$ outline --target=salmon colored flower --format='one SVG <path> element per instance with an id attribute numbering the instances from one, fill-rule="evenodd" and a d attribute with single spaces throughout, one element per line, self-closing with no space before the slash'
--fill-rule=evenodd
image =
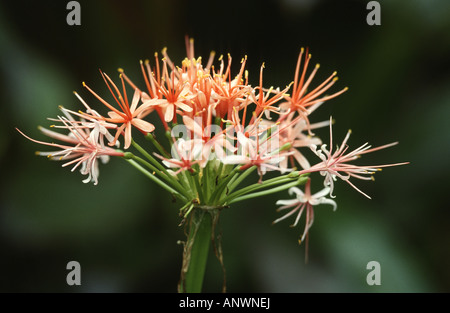
<path id="1" fill-rule="evenodd" d="M 161 108 L 164 114 L 164 120 L 167 122 L 176 120 L 176 109 L 179 108 L 187 112 L 191 112 L 193 110 L 190 105 L 186 104 L 193 96 L 189 94 L 189 89 L 185 81 L 184 81 L 176 76 L 177 69 L 173 68 L 171 74 L 168 73 L 167 64 L 167 60 L 163 59 L 164 64 L 161 84 L 155 83 L 158 87 L 161 94 L 162 94 L 163 98 L 151 99 L 145 102 L 144 101 L 145 106 L 153 106 Z"/>
<path id="2" fill-rule="evenodd" d="M 340 91 L 330 95 L 322 96 L 326 91 L 334 85 L 338 78 L 336 76 L 336 72 L 332 73 L 327 79 L 318 86 L 312 90 L 308 89 L 314 77 L 320 66 L 321 65 L 317 64 L 311 74 L 307 78 L 306 74 L 311 56 L 307 51 L 304 58 L 304 63 L 302 71 L 300 75 L 300 70 L 302 58 L 304 52 L 304 48 L 301 48 L 295 72 L 292 94 L 284 96 L 286 101 L 280 104 L 280 109 L 284 111 L 297 111 L 300 115 L 304 116 L 307 121 L 307 114 L 308 116 L 307 108 L 314 105 L 328 100 L 334 98 L 348 90 L 347 86 Z"/>
<path id="3" fill-rule="evenodd" d="M 280 109 L 276 104 L 284 97 L 290 86 L 288 86 L 282 91 L 276 90 L 271 98 L 270 96 L 273 90 L 272 86 L 264 95 L 263 80 L 263 76 L 264 62 L 260 69 L 260 85 L 254 89 L 250 96 L 252 100 L 257 106 L 255 110 L 255 116 L 259 116 L 263 111 L 266 118 L 270 120 L 270 112 L 279 113 Z M 254 94 L 256 89 L 260 90 L 259 91 L 258 95 Z"/>
<path id="4" fill-rule="evenodd" d="M 232 59 L 230 55 L 228 55 L 228 63 L 226 71 L 224 66 L 223 57 L 219 58 L 221 64 L 218 71 L 215 73 L 213 67 L 213 86 L 214 94 L 211 96 L 217 101 L 214 107 L 215 109 L 215 115 L 221 118 L 226 118 L 230 119 L 233 112 L 233 108 L 240 108 L 249 103 L 248 97 L 251 91 L 251 88 L 248 84 L 247 70 L 245 72 L 245 66 L 247 57 L 244 57 L 241 62 L 241 67 L 239 72 L 233 80 L 231 77 L 231 65 Z"/>
<path id="5" fill-rule="evenodd" d="M 159 62 L 158 57 L 158 53 L 155 53 L 156 69 L 152 71 L 149 60 L 140 61 L 140 65 L 141 71 L 147 88 L 147 92 L 141 91 L 125 73 L 121 67 L 117 70 L 121 73 L 123 77 L 131 87 L 135 90 L 139 90 L 141 94 L 141 100 L 145 105 L 147 101 L 159 99 L 163 99 L 163 96 L 161 92 L 159 87 L 161 84 L 161 76 Z M 164 118 L 164 114 L 161 108 L 157 106 L 146 106 L 140 113 L 137 117 L 142 119 L 153 111 L 156 110 L 160 118 L 163 123 L 166 130 L 169 128 L 167 123 Z"/>
<path id="6" fill-rule="evenodd" d="M 177 127 L 184 127 L 188 132 L 188 137 L 193 139 L 186 142 L 192 141 L 194 144 L 193 149 L 201 149 L 201 154 L 195 153 L 196 158 L 201 160 L 200 166 L 204 167 L 207 161 L 213 157 L 221 159 L 225 157 L 226 154 L 235 152 L 236 148 L 227 139 L 225 133 L 226 130 L 221 130 L 217 124 L 210 124 L 211 118 L 207 118 L 207 124 L 204 126 L 202 117 L 198 116 L 193 119 L 186 115 L 183 115 L 183 121 L 184 125 L 175 126 L 174 130 L 175 132 Z M 211 106 L 208 110 L 211 111 Z"/>
<path id="7" fill-rule="evenodd" d="M 135 91 L 130 105 L 126 92 L 123 77 L 124 76 L 120 75 L 123 89 L 123 96 L 116 85 L 113 82 L 105 73 L 101 74 L 107 86 L 114 98 L 120 109 L 119 110 L 107 102 L 96 93 L 83 82 L 83 86 L 91 92 L 102 103 L 111 110 L 108 114 L 109 117 L 98 116 L 94 114 L 85 113 L 85 117 L 89 119 L 103 120 L 109 123 L 122 124 L 122 125 L 118 127 L 114 139 L 109 145 L 115 145 L 118 138 L 122 133 L 125 139 L 124 148 L 128 149 L 131 144 L 132 135 L 131 131 L 133 126 L 143 133 L 147 133 L 151 132 L 155 129 L 154 125 L 140 118 L 139 117 L 142 112 L 149 107 L 148 103 L 138 106 L 141 97 L 141 93 L 137 88 Z M 111 84 L 113 88 L 112 90 L 110 84 Z"/>
<path id="8" fill-rule="evenodd" d="M 216 229 L 222 209 L 240 201 L 253 199 L 286 190 L 296 198 L 275 202 L 280 206 L 276 211 L 284 213 L 273 224 L 294 216 L 292 226 L 297 226 L 305 215 L 305 224 L 298 243 L 306 242 L 306 259 L 308 254 L 309 233 L 314 221 L 315 206 L 326 204 L 336 209 L 337 205 L 333 198 L 334 182 L 339 178 L 364 195 L 350 180 L 357 179 L 368 180 L 383 167 L 407 164 L 403 163 L 369 166 L 352 164 L 361 155 L 392 146 L 397 142 L 373 148 L 367 143 L 352 151 L 348 148 L 349 131 L 340 146 L 333 147 L 331 120 L 317 123 L 310 123 L 309 116 L 326 101 L 344 93 L 348 88 L 329 93 L 337 79 L 335 72 L 315 87 L 313 81 L 319 68 L 318 63 L 311 71 L 307 70 L 312 56 L 302 48 L 299 54 L 293 82 L 282 88 L 263 86 L 264 62 L 261 66 L 256 87 L 251 86 L 246 68 L 247 56 L 242 59 L 237 75 L 231 73 L 232 58 L 228 53 L 227 64 L 222 55 L 218 60 L 219 65 L 215 68 L 213 63 L 216 52 L 212 52 L 204 66 L 201 57 L 194 57 L 194 40 L 186 37 L 186 56 L 179 65 L 171 60 L 164 47 L 161 60 L 155 52 L 155 62 L 139 61 L 144 84 L 136 84 L 119 68 L 121 83 L 116 86 L 109 76 L 101 72 L 102 77 L 115 102 L 110 103 L 101 97 L 83 82 L 83 86 L 109 110 L 104 117 L 74 92 L 86 110 L 74 111 L 61 107 L 62 113 L 51 127 L 62 132 L 40 127 L 41 132 L 53 140 L 46 142 L 33 139 L 18 131 L 31 141 L 51 147 L 53 151 L 36 153 L 50 159 L 63 161 L 63 167 L 69 166 L 87 176 L 82 182 L 98 184 L 100 162 L 106 163 L 111 156 L 119 156 L 153 183 L 164 189 L 181 206 L 179 212 L 186 231 L 180 280 L 178 286 L 178 292 L 200 292 L 207 255 L 204 250 L 213 241 L 215 253 L 224 271 L 222 249 Z M 310 193 L 313 173 L 324 176 L 324 189 L 314 194 Z M 311 130 L 326 126 L 330 126 L 330 142 L 327 146 Z M 164 133 L 152 134 L 156 127 L 144 118 L 154 112 L 158 113 Z M 141 145 L 132 135 L 133 127 L 142 133 L 147 145 Z M 320 159 L 313 164 L 304 152 L 307 147 Z M 279 171 L 283 175 L 273 175 L 263 183 L 262 179 L 267 171 Z M 124 152 L 112 148 L 120 146 L 119 136 L 124 136 L 124 148 L 132 150 Z M 129 102 L 125 84 L 135 92 Z M 259 176 L 258 184 L 250 178 L 254 170 Z M 300 187 L 305 184 L 304 192 Z"/>

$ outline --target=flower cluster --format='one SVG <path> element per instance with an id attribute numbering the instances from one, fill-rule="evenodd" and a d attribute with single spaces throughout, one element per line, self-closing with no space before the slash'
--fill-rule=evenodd
<path id="1" fill-rule="evenodd" d="M 349 132 L 339 147 L 333 152 L 332 137 L 332 120 L 310 123 L 310 115 L 325 102 L 345 92 L 347 88 L 327 94 L 337 80 L 336 71 L 320 84 L 313 85 L 313 80 L 319 68 L 318 64 L 309 72 L 310 54 L 302 48 L 298 58 L 293 81 L 282 88 L 265 88 L 263 80 L 264 64 L 260 67 L 259 82 L 256 86 L 250 86 L 246 67 L 247 57 L 242 58 L 238 72 L 232 73 L 232 56 L 220 57 L 218 65 L 213 65 L 215 54 L 211 53 L 205 66 L 201 57 L 195 57 L 193 39 L 186 39 L 187 56 L 178 67 L 170 58 L 165 48 L 162 52 L 162 60 L 156 53 L 154 62 L 140 61 L 142 88 L 119 68 L 120 84 L 116 85 L 106 73 L 100 73 L 113 99 L 110 103 L 83 82 L 84 86 L 95 101 L 104 105 L 109 112 L 101 114 L 79 95 L 74 93 L 86 110 L 77 112 L 62 108 L 63 116 L 52 119 L 58 123 L 52 127 L 64 129 L 64 135 L 44 128 L 39 128 L 45 135 L 64 143 L 48 143 L 28 138 L 38 143 L 60 148 L 55 152 L 41 152 L 37 154 L 68 161 L 62 166 L 73 165 L 72 171 L 81 166 L 81 173 L 89 177 L 83 181 L 98 183 L 98 158 L 105 164 L 109 156 L 120 156 L 183 202 L 181 213 L 185 218 L 193 208 L 223 207 L 235 202 L 287 189 L 296 195 L 296 199 L 278 201 L 282 209 L 293 208 L 290 212 L 275 221 L 280 221 L 298 212 L 294 225 L 298 224 L 302 212 L 306 210 L 306 226 L 300 240 L 305 239 L 313 219 L 313 206 L 325 203 L 336 207 L 336 203 L 324 196 L 333 196 L 334 183 L 338 177 L 364 195 L 349 179 L 371 179 L 373 174 L 382 167 L 402 164 L 363 166 L 352 164 L 354 160 L 364 154 L 389 147 L 397 143 L 372 148 L 366 144 L 348 153 Z M 310 190 L 311 174 L 316 172 L 324 177 L 324 189 L 312 196 Z M 329 147 L 312 131 L 322 127 L 330 127 Z M 133 139 L 140 134 L 153 143 L 154 150 L 151 154 Z M 244 187 L 239 187 L 254 169 L 259 175 L 259 181 Z M 169 140 L 164 142 L 154 134 L 156 122 L 161 124 Z M 303 152 L 309 149 L 317 155 L 317 159 L 308 161 Z M 278 178 L 262 179 L 268 171 L 280 171 Z M 133 146 L 144 158 L 139 157 L 129 150 Z M 152 122 L 147 117 L 155 115 L 161 120 Z M 305 193 L 297 187 L 305 183 Z M 126 94 L 132 88 L 132 97 Z"/>

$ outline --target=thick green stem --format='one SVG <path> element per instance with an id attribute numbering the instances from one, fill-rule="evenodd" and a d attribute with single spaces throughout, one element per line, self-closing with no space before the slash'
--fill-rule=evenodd
<path id="1" fill-rule="evenodd" d="M 189 232 L 187 241 L 184 246 L 183 261 L 181 273 L 181 277 L 178 289 L 179 292 L 200 293 L 202 288 L 209 250 L 211 243 L 212 220 L 213 221 L 212 215 L 217 212 L 213 210 L 207 210 L 196 208 L 190 214 Z"/>

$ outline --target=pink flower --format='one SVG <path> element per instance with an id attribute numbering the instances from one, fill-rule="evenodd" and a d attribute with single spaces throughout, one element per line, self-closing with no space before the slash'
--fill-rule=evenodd
<path id="1" fill-rule="evenodd" d="M 200 164 L 203 168 L 209 159 L 216 157 L 220 159 L 225 157 L 226 154 L 233 153 L 237 150 L 226 138 L 225 133 L 226 130 L 221 130 L 218 125 L 210 123 L 211 119 L 211 107 L 209 107 L 207 123 L 205 127 L 201 117 L 196 117 L 193 119 L 185 114 L 183 117 L 183 121 L 184 125 L 177 125 L 173 130 L 176 132 L 177 127 L 184 127 L 188 132 L 188 138 L 194 138 L 185 142 L 194 142 L 193 149 L 200 150 L 202 151 L 199 153 L 194 153 L 196 159 L 201 160 Z"/>
<path id="2" fill-rule="evenodd" d="M 314 220 L 314 213 L 313 206 L 324 204 L 328 204 L 333 206 L 333 210 L 336 210 L 337 206 L 335 201 L 324 197 L 330 192 L 330 188 L 327 187 L 311 196 L 311 192 L 310 183 L 311 179 L 308 180 L 305 186 L 305 192 L 296 187 L 289 188 L 289 195 L 295 194 L 297 198 L 286 200 L 278 200 L 275 205 L 283 205 L 277 209 L 278 212 L 287 209 L 291 209 L 288 213 L 274 221 L 273 224 L 277 223 L 287 218 L 296 213 L 297 215 L 294 222 L 290 227 L 295 227 L 298 223 L 305 209 L 306 209 L 306 219 L 304 231 L 299 241 L 299 243 L 303 242 L 308 233 L 308 232 L 312 225 Z"/>
<path id="3" fill-rule="evenodd" d="M 70 117 L 58 117 L 58 119 L 63 125 L 59 126 L 68 129 L 70 132 L 66 135 L 40 127 L 38 128 L 44 135 L 62 142 L 64 142 L 60 144 L 40 141 L 30 138 L 18 129 L 17 129 L 23 136 L 32 141 L 41 144 L 57 148 L 61 150 L 49 152 L 37 152 L 38 155 L 45 156 L 51 159 L 64 160 L 69 160 L 61 166 L 73 165 L 71 172 L 81 166 L 80 172 L 84 175 L 89 175 L 83 182 L 87 183 L 91 181 L 97 186 L 98 182 L 99 171 L 97 158 L 103 163 L 107 163 L 110 156 L 122 156 L 125 154 L 104 145 L 103 140 L 103 135 L 99 134 L 92 136 L 93 130 L 97 129 L 101 129 L 101 125 L 97 125 L 92 128 L 86 127 L 82 121 L 75 121 L 68 112 L 64 113 Z M 96 120 L 91 123 L 99 124 Z"/>
<path id="4" fill-rule="evenodd" d="M 341 145 L 333 153 L 332 146 L 332 133 L 331 116 L 330 119 L 330 150 L 327 149 L 327 145 L 323 144 L 319 150 L 315 144 L 310 146 L 311 150 L 323 161 L 313 166 L 309 170 L 301 171 L 299 173 L 310 172 L 315 172 L 319 171 L 322 176 L 325 176 L 324 184 L 326 187 L 330 187 L 330 196 L 335 197 L 333 196 L 334 182 L 338 177 L 346 182 L 356 190 L 365 196 L 370 199 L 370 197 L 355 186 L 350 180 L 351 177 L 364 180 L 373 180 L 373 174 L 382 169 L 380 168 L 408 164 L 408 162 L 380 165 L 373 165 L 369 166 L 365 165 L 358 165 L 350 164 L 349 162 L 354 161 L 362 155 L 396 145 L 399 142 L 396 142 L 373 148 L 366 143 L 351 152 L 347 152 L 348 149 L 347 142 L 352 132 L 349 130 Z"/>
<path id="5" fill-rule="evenodd" d="M 186 141 L 180 137 L 172 146 L 172 158 L 170 159 L 162 156 L 156 153 L 153 154 L 161 159 L 163 164 L 170 168 L 177 168 L 178 170 L 172 173 L 175 176 L 186 169 L 192 173 L 194 172 L 192 167 L 196 164 L 201 162 L 203 159 L 196 159 L 199 153 L 201 153 L 201 149 L 198 149 L 199 146 L 197 140 L 192 140 Z"/>

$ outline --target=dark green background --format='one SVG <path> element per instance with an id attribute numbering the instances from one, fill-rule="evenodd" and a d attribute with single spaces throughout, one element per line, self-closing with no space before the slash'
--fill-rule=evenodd
<path id="1" fill-rule="evenodd" d="M 229 292 L 450 292 L 450 240 L 448 188 L 450 149 L 450 1 L 380 1 L 382 26 L 367 26 L 367 1 L 316 1 L 312 0 L 254 1 L 80 1 L 82 26 L 67 26 L 67 1 L 5 1 L 0 4 L 0 55 L 1 59 L 0 156 L 2 186 L 0 192 L 0 291 L 39 292 L 175 292 L 180 270 L 182 248 L 176 242 L 184 237 L 177 212 L 179 204 L 171 202 L 170 196 L 119 159 L 114 159 L 106 166 L 102 166 L 99 186 L 82 184 L 82 175 L 33 155 L 41 147 L 24 139 L 13 128 L 18 127 L 34 138 L 44 139 L 35 126 L 51 124 L 45 118 L 57 116 L 59 104 L 74 109 L 82 108 L 71 92 L 76 89 L 84 98 L 90 97 L 80 84 L 83 80 L 104 96 L 106 89 L 98 72 L 99 68 L 116 78 L 116 69 L 122 66 L 135 81 L 140 81 L 139 60 L 149 58 L 166 46 L 172 59 L 178 64 L 185 55 L 184 38 L 186 34 L 195 38 L 196 53 L 206 58 L 211 49 L 220 54 L 232 53 L 235 67 L 243 56 L 247 54 L 251 85 L 257 85 L 260 63 L 265 62 L 265 84 L 283 87 L 291 81 L 300 47 L 309 47 L 314 63 L 321 62 L 316 84 L 337 69 L 340 78 L 333 90 L 349 86 L 349 91 L 325 105 L 310 118 L 317 122 L 333 116 L 336 142 L 343 138 L 348 128 L 354 130 L 349 144 L 354 148 L 368 141 L 376 146 L 398 140 L 401 145 L 366 157 L 368 164 L 410 161 L 410 165 L 386 170 L 376 176 L 376 182 L 355 182 L 374 199 L 368 200 L 341 181 L 336 186 L 338 209 L 335 213 L 327 206 L 317 206 L 315 223 L 310 233 L 308 265 L 304 261 L 304 247 L 296 244 L 303 227 L 288 228 L 290 221 L 270 226 L 277 216 L 275 202 L 289 197 L 286 192 L 233 206 L 222 213 L 221 226 Z M 219 263 L 211 255 L 205 283 L 205 291 L 220 291 L 222 278 Z M 66 265 L 71 259 L 82 263 L 82 286 L 66 286 Z M 381 263 L 381 286 L 368 286 L 366 265 L 371 259 Z M 317 132 L 327 142 L 327 129 Z"/>

